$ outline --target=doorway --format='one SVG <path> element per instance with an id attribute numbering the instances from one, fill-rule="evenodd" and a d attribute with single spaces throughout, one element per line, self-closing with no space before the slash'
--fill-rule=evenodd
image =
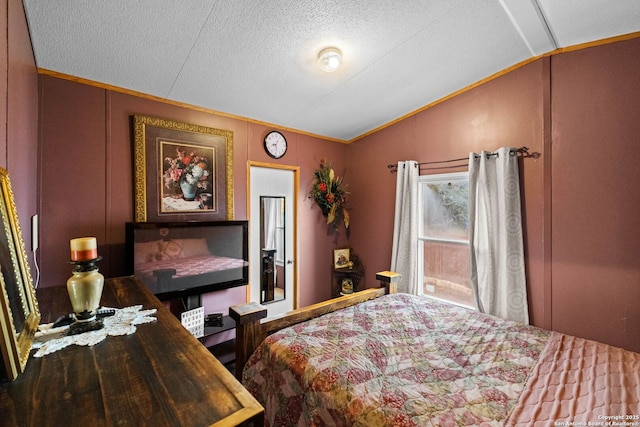
<path id="1" fill-rule="evenodd" d="M 248 184 L 249 254 L 249 285 L 247 289 L 248 301 L 262 303 L 267 309 L 267 319 L 278 316 L 298 307 L 297 230 L 297 215 L 299 180 L 299 167 L 248 161 Z"/>

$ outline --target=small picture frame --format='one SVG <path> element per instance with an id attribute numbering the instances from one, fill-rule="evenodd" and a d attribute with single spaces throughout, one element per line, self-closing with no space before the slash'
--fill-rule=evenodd
<path id="1" fill-rule="evenodd" d="M 333 250 L 333 265 L 336 270 L 350 267 L 352 265 L 350 257 L 350 248 L 340 248 Z"/>

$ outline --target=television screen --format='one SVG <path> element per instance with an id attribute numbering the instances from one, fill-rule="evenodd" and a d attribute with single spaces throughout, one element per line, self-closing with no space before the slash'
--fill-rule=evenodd
<path id="1" fill-rule="evenodd" d="M 161 300 L 185 297 L 248 284 L 248 221 L 217 221 L 215 222 L 174 222 L 170 223 L 132 222 L 126 224 L 125 248 L 127 273 L 135 276 L 140 280 Z"/>

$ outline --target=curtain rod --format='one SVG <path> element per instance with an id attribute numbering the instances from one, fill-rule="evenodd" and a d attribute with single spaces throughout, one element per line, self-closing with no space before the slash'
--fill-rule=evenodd
<path id="1" fill-rule="evenodd" d="M 437 164 L 457 162 L 468 161 L 468 156 L 463 158 L 451 159 L 447 160 L 426 162 L 421 162 L 416 165 L 421 170 L 442 169 L 457 168 L 465 166 L 464 164 L 460 164 L 451 166 L 423 167 L 423 165 Z M 536 152 L 530 153 L 528 147 L 524 146 L 517 149 L 510 150 L 512 154 L 520 154 L 524 158 L 540 158 L 540 153 Z M 388 164 L 387 166 L 391 173 L 397 172 L 397 164 Z M 499 153 L 496 152 L 487 154 L 490 156 L 495 156 Z"/>

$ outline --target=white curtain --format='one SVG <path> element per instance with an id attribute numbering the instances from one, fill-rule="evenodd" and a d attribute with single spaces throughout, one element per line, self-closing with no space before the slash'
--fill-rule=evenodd
<path id="1" fill-rule="evenodd" d="M 469 159 L 469 233 L 471 264 L 471 281 L 478 309 L 482 312 L 528 324 L 529 322 L 525 275 L 518 164 L 517 154 L 514 149 L 503 147 L 495 153 L 483 152 L 479 155 L 471 153 Z"/>
<path id="2" fill-rule="evenodd" d="M 271 249 L 277 249 L 276 234 L 276 228 L 278 224 L 278 219 L 281 212 L 281 198 L 264 198 L 262 200 L 264 212 L 263 214 L 264 228 L 264 248 Z"/>
<path id="3" fill-rule="evenodd" d="M 277 228 L 282 211 L 282 198 L 276 197 L 266 197 L 261 200 L 263 204 L 264 214 L 263 222 L 264 230 L 264 249 L 277 249 L 274 261 L 278 261 L 282 257 L 282 253 L 279 247 Z M 278 282 L 277 273 L 277 268 L 273 269 L 274 283 Z"/>
<path id="4" fill-rule="evenodd" d="M 416 237 L 418 233 L 418 185 L 419 169 L 416 161 L 398 162 L 397 174 L 396 195 L 391 270 L 403 275 L 397 291 L 414 294 L 422 294 L 422 289 L 421 283 L 418 279 L 417 274 L 418 263 L 417 256 L 418 251 Z"/>

